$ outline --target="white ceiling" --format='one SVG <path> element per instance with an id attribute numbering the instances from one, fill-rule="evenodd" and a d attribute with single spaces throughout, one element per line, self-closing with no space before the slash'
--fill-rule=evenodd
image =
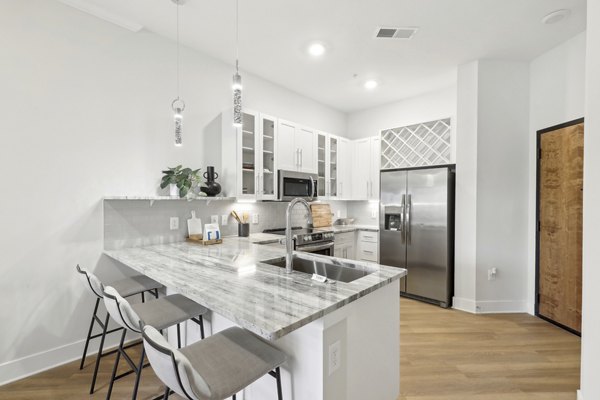
<path id="1" fill-rule="evenodd" d="M 245 70 L 345 112 L 356 111 L 449 86 L 455 82 L 457 65 L 479 58 L 529 60 L 571 37 L 585 29 L 585 0 L 240 0 L 240 67 Z M 233 63 L 235 38 L 234 29 L 235 0 L 190 0 L 181 9 L 182 43 L 226 62 Z M 175 5 L 169 0 L 68 0 L 95 6 L 110 14 L 143 25 L 147 30 L 175 39 Z M 419 30 L 412 40 L 408 41 L 373 38 L 377 26 L 419 26 Z M 572 14 L 568 19 L 553 25 L 543 25 L 540 20 L 548 13 L 561 8 L 572 9 Z M 319 60 L 306 55 L 306 45 L 313 40 L 323 41 L 330 50 Z M 378 80 L 381 85 L 370 93 L 363 88 L 364 81 L 372 78 Z"/>

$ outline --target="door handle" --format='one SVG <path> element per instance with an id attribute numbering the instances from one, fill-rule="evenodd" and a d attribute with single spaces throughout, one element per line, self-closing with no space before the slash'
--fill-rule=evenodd
<path id="1" fill-rule="evenodd" d="M 256 174 L 255 181 L 255 187 L 254 194 L 257 195 L 258 195 L 260 190 L 259 183 L 259 174 Z"/>
<path id="2" fill-rule="evenodd" d="M 303 149 L 299 149 L 300 155 L 300 167 L 304 166 L 303 165 Z"/>
<path id="3" fill-rule="evenodd" d="M 412 203 L 412 195 L 408 193 L 407 202 L 406 220 L 407 230 L 407 243 L 411 245 L 412 233 L 411 221 Z"/>
<path id="4" fill-rule="evenodd" d="M 260 182 L 259 180 L 260 184 L 261 191 L 260 193 L 264 195 L 264 178 L 263 173 L 260 173 Z"/>
<path id="5" fill-rule="evenodd" d="M 406 203 L 406 194 L 402 194 L 401 207 L 401 212 L 400 217 L 401 219 L 400 224 L 401 236 L 401 240 L 403 244 L 406 242 L 406 228 L 405 224 L 406 218 L 405 219 Z"/>

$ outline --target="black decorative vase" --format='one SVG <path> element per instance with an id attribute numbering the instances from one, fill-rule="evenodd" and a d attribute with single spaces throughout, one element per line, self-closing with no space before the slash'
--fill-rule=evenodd
<path id="1" fill-rule="evenodd" d="M 215 181 L 218 177 L 218 174 L 214 170 L 214 166 L 208 166 L 206 172 L 202 175 L 206 179 L 205 186 L 201 187 L 201 191 L 207 194 L 208 197 L 213 197 L 217 195 L 221 192 L 221 185 Z"/>

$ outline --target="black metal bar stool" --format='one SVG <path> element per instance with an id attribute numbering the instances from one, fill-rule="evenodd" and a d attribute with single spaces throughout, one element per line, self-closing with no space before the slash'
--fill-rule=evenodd
<path id="1" fill-rule="evenodd" d="M 143 349 L 139 362 L 135 363 L 126 352 L 124 346 L 125 337 L 128 331 L 142 333 L 141 321 L 147 321 L 160 330 L 177 325 L 178 345 L 181 346 L 180 323 L 191 320 L 200 325 L 202 340 L 204 338 L 203 315 L 209 310 L 180 294 L 170 295 L 143 303 L 131 304 L 126 300 L 112 287 L 106 286 L 104 290 L 104 302 L 107 309 L 113 319 L 124 328 L 113 369 L 106 400 L 110 399 L 114 382 L 119 379 L 132 373 L 136 374 L 132 400 L 136 399 L 143 368 L 149 364 L 144 365 L 145 349 Z M 117 371 L 121 355 L 132 369 L 117 376 Z"/>
<path id="2" fill-rule="evenodd" d="M 231 397 L 235 400 L 235 394 L 266 374 L 273 376 L 276 380 L 278 399 L 283 400 L 282 392 L 280 367 L 286 360 L 285 354 L 248 331 L 237 327 L 230 328 L 212 335 L 208 338 L 178 350 L 169 344 L 156 328 L 148 324 L 143 326 L 144 347 L 154 371 L 167 387 L 163 399 L 168 399 L 170 392 L 169 388 L 187 400 L 221 400 Z"/>
<path id="3" fill-rule="evenodd" d="M 77 265 L 76 269 L 87 290 L 95 296 L 96 300 L 80 364 L 80 371 L 83 367 L 87 356 L 88 347 L 91 340 L 100 337 L 99 349 L 96 358 L 94 370 L 90 390 L 90 395 L 94 392 L 100 360 L 103 357 L 116 352 L 118 350 L 114 350 L 107 352 L 103 352 L 103 348 L 105 340 L 107 334 L 113 333 L 122 330 L 122 327 L 109 329 L 109 320 L 110 316 L 107 311 L 104 321 L 98 317 L 98 310 L 100 301 L 103 297 L 104 285 L 95 275 Z M 150 292 L 158 299 L 158 289 L 163 286 L 155 281 L 143 275 L 138 275 L 131 277 L 111 282 L 109 285 L 115 289 L 122 297 L 129 297 L 134 295 L 141 294 L 142 301 L 145 301 L 145 292 Z M 92 333 L 96 324 L 100 327 L 102 333 L 92 334 Z M 128 347 L 139 344 L 139 342 L 126 346 Z"/>

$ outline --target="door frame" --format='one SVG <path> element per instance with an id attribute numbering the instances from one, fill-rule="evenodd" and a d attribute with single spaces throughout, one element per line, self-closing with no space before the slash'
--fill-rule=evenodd
<path id="1" fill-rule="evenodd" d="M 540 155 L 541 149 L 541 139 L 543 134 L 566 128 L 572 126 L 581 124 L 585 122 L 585 118 L 580 118 L 574 120 L 546 128 L 537 131 L 536 148 L 536 198 L 535 243 L 535 294 L 534 299 L 535 305 L 534 312 L 535 316 L 553 324 L 565 330 L 578 336 L 581 336 L 581 333 L 573 329 L 544 316 L 539 313 L 539 303 L 540 293 L 539 289 L 540 283 L 540 202 L 540 163 L 541 159 Z"/>

